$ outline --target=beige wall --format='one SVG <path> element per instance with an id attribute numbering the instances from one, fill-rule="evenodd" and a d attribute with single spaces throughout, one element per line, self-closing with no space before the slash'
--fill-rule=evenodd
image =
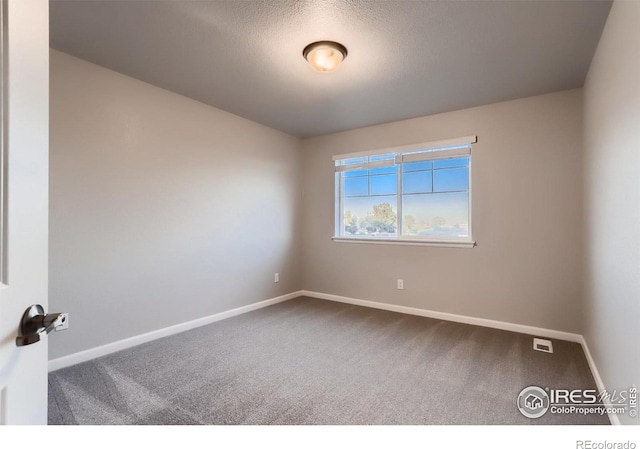
<path id="1" fill-rule="evenodd" d="M 582 252 L 582 91 L 578 89 L 328 135 L 303 141 L 304 200 L 303 205 L 303 239 L 304 287 L 308 290 L 374 301 L 504 321 L 571 332 L 580 332 Z M 332 155 L 463 136 L 478 135 L 478 143 L 473 146 L 473 236 L 479 246 L 472 249 L 337 243 L 331 241 L 334 225 L 334 179 Z M 404 279 L 405 290 L 396 290 L 397 278 Z"/>
<path id="2" fill-rule="evenodd" d="M 298 234 L 299 176 L 299 140 L 271 129 L 53 50 L 51 54 L 50 310 L 70 312 L 70 329 L 50 339 L 50 359 L 301 289 Z M 273 283 L 273 272 L 280 272 L 280 283 Z"/>
<path id="3" fill-rule="evenodd" d="M 585 125 L 585 227 L 586 274 L 584 334 L 605 385 L 610 389 L 625 389 L 634 384 L 640 388 L 640 255 L 638 233 L 640 226 L 640 76 L 640 2 L 616 1 L 613 5 L 590 69 L 585 87 L 584 121 Z M 620 417 L 622 423 L 639 423 L 638 419 L 630 419 L 626 414 Z"/>

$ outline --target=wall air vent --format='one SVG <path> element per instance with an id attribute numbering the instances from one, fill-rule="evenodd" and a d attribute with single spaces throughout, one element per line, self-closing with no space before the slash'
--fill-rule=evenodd
<path id="1" fill-rule="evenodd" d="M 539 351 L 549 353 L 553 353 L 553 346 L 551 341 L 549 340 L 534 338 L 533 341 L 533 349 Z"/>

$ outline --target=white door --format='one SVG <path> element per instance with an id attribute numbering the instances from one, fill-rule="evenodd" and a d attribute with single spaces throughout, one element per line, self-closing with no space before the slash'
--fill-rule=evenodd
<path id="1" fill-rule="evenodd" d="M 41 304 L 48 312 L 48 165 L 49 43 L 48 0 L 1 0 L 3 8 L 3 105 L 3 132 L 2 204 L 0 211 L 2 215 L 0 293 L 0 424 L 47 424 L 47 337 L 43 336 L 40 342 L 20 347 L 15 344 L 20 320 L 27 307 L 33 304 Z"/>

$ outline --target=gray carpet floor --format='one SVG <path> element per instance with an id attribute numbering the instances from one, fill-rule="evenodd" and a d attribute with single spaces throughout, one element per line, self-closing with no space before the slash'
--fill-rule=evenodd
<path id="1" fill-rule="evenodd" d="M 609 424 L 607 416 L 553 415 L 549 413 L 538 419 L 527 419 L 516 409 L 516 398 L 521 389 L 530 385 L 555 388 L 596 388 L 580 344 L 554 340 L 554 355 L 532 351 L 532 336 L 302 297 L 145 344 L 84 363 L 49 373 L 49 424 L 480 424 Z"/>

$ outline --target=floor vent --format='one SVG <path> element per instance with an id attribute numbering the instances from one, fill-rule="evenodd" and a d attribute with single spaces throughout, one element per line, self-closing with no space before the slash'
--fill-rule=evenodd
<path id="1" fill-rule="evenodd" d="M 549 353 L 553 353 L 553 349 L 552 342 L 549 340 L 534 338 L 533 341 L 533 349 L 539 351 Z"/>

